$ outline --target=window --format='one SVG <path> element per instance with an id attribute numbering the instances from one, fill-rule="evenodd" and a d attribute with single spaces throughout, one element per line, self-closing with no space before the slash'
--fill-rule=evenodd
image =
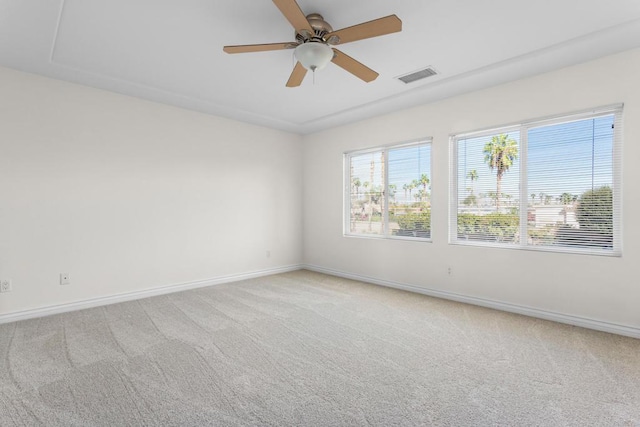
<path id="1" fill-rule="evenodd" d="M 620 230 L 621 106 L 591 112 L 452 137 L 451 221 L 450 243 L 475 244 L 581 253 L 619 255 L 621 251 Z"/>
<path id="2" fill-rule="evenodd" d="M 416 239 L 431 239 L 431 144 L 429 140 L 420 142 L 349 153 L 345 154 L 345 235 L 353 235 Z"/>

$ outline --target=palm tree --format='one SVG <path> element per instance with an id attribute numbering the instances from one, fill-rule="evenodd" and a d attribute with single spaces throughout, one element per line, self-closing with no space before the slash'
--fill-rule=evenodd
<path id="1" fill-rule="evenodd" d="M 404 191 L 405 197 L 405 201 L 407 198 L 407 193 L 409 189 L 409 185 L 407 184 L 403 184 L 403 187 L 402 187 Z"/>
<path id="2" fill-rule="evenodd" d="M 412 189 L 416 189 L 417 188 L 421 185 L 419 181 L 420 180 L 414 179 L 411 183 Z M 416 200 L 418 200 L 417 198 Z"/>
<path id="3" fill-rule="evenodd" d="M 416 187 L 415 183 L 418 182 L 414 180 L 413 182 L 407 185 L 407 187 L 409 194 L 409 199 L 411 199 L 412 191 L 412 190 L 416 188 Z"/>
<path id="4" fill-rule="evenodd" d="M 471 190 L 472 196 L 474 193 L 474 181 L 477 181 L 478 179 L 478 174 L 476 169 L 472 169 L 474 170 L 469 171 L 467 175 L 467 176 L 471 181 L 472 185 Z"/>
<path id="5" fill-rule="evenodd" d="M 471 201 L 474 201 L 474 203 L 477 203 L 477 197 L 476 199 L 475 194 L 474 181 L 478 181 L 478 174 L 476 169 L 472 169 L 474 170 L 469 171 L 467 175 L 467 176 L 471 181 L 471 187 L 470 191 L 471 193 L 469 198 L 467 198 Z"/>
<path id="6" fill-rule="evenodd" d="M 389 197 L 393 200 L 391 201 L 395 202 L 395 197 L 397 190 L 397 185 L 393 184 L 389 184 L 388 186 L 389 192 Z"/>
<path id="7" fill-rule="evenodd" d="M 395 216 L 396 208 L 396 200 L 395 198 L 397 190 L 397 185 L 393 184 L 389 184 L 388 186 L 389 196 L 390 200 L 391 198 L 391 204 L 393 208 L 393 212 Z"/>
<path id="8" fill-rule="evenodd" d="M 534 193 L 531 194 L 532 201 L 532 205 L 536 203 L 535 202 L 536 194 Z"/>
<path id="9" fill-rule="evenodd" d="M 366 181 L 361 185 L 363 186 L 365 190 L 364 192 L 365 198 L 368 197 L 370 198 L 370 190 L 369 192 L 370 183 L 367 181 Z"/>
<path id="10" fill-rule="evenodd" d="M 561 204 L 566 205 L 571 204 L 574 199 L 575 196 L 567 192 L 563 192 L 558 198 Z"/>
<path id="11" fill-rule="evenodd" d="M 372 231 L 372 225 L 373 211 L 374 213 L 373 206 L 373 193 L 375 185 L 374 183 L 375 161 L 374 155 L 372 152 L 372 156 L 370 166 L 370 174 L 371 190 L 369 194 L 369 204 L 370 208 L 369 221 L 369 228 L 368 226 L 369 231 Z"/>
<path id="12" fill-rule="evenodd" d="M 518 158 L 518 149 L 517 142 L 509 137 L 506 133 L 491 137 L 493 138 L 484 146 L 485 161 L 492 171 L 496 170 L 497 177 L 496 198 L 496 205 L 498 212 L 500 208 L 501 182 L 504 175 Z"/>
<path id="13" fill-rule="evenodd" d="M 359 189 L 362 184 L 359 178 L 358 179 L 357 177 L 353 179 L 353 185 L 356 191 L 356 198 L 359 198 Z"/>
<path id="14" fill-rule="evenodd" d="M 380 211 L 381 215 L 384 215 L 385 210 L 388 209 L 388 206 L 385 206 L 384 188 L 385 176 L 385 152 L 384 149 L 381 153 L 381 181 L 383 186 L 380 190 L 380 195 L 379 199 Z M 381 220 L 381 233 L 384 234 L 385 232 L 385 222 Z"/>
<path id="15" fill-rule="evenodd" d="M 419 184 L 423 186 L 423 197 L 426 199 L 428 193 L 427 192 L 427 186 L 429 185 L 430 181 L 427 175 L 426 174 L 422 174 L 419 181 Z M 421 201 L 423 201 L 422 199 L 421 197 Z"/>

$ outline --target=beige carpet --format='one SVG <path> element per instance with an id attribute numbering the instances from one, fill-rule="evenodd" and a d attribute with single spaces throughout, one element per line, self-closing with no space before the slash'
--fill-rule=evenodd
<path id="1" fill-rule="evenodd" d="M 336 425 L 537 426 L 640 426 L 640 340 L 622 337 L 360 283 L 305 271 L 290 273 L 0 326 L 0 425 L 120 426 L 131 425 L 269 425 L 332 426 Z"/>

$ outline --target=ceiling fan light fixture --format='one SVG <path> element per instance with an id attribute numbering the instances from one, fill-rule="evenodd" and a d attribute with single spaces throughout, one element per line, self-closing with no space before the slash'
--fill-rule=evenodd
<path id="1" fill-rule="evenodd" d="M 314 71 L 325 68 L 329 61 L 363 81 L 368 83 L 374 80 L 380 75 L 376 72 L 332 46 L 344 44 L 398 32 L 402 30 L 402 21 L 395 15 L 391 15 L 355 25 L 334 31 L 331 25 L 318 13 L 312 13 L 305 16 L 296 0 L 273 0 L 273 2 L 295 30 L 295 43 L 275 43 L 247 45 L 227 46 L 223 47 L 224 52 L 231 54 L 240 53 L 295 49 L 294 54 L 297 61 L 285 87 L 299 87 L 309 70 Z"/>
<path id="2" fill-rule="evenodd" d="M 312 41 L 301 44 L 295 48 L 295 57 L 305 68 L 312 71 L 321 70 L 333 59 L 334 53 L 331 47 L 321 42 Z"/>

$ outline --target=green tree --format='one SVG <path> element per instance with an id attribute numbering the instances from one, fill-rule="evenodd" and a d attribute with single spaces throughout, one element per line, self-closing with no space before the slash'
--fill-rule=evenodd
<path id="1" fill-rule="evenodd" d="M 478 173 L 476 169 L 473 169 L 467 173 L 467 177 L 471 180 L 471 195 L 474 195 L 474 182 L 478 180 Z"/>
<path id="2" fill-rule="evenodd" d="M 532 205 L 536 203 L 535 202 L 536 194 L 534 193 L 531 194 L 532 201 Z"/>
<path id="3" fill-rule="evenodd" d="M 374 210 L 373 205 L 373 195 L 375 184 L 374 185 L 375 162 L 375 156 L 373 152 L 372 154 L 370 165 L 370 182 L 371 188 L 369 191 L 369 206 L 370 210 L 368 231 L 372 231 L 372 223 Z"/>
<path id="4" fill-rule="evenodd" d="M 429 202 L 427 200 L 429 193 L 424 190 L 424 189 L 420 188 L 417 194 L 414 195 L 416 202 L 419 202 L 421 208 L 427 207 L 429 206 Z"/>
<path id="5" fill-rule="evenodd" d="M 585 191 L 579 198 L 576 210 L 576 218 L 580 226 L 580 229 L 604 234 L 612 237 L 613 233 L 613 196 L 612 189 L 608 186 L 604 186 L 597 189 Z"/>
<path id="6" fill-rule="evenodd" d="M 369 226 L 369 232 L 371 229 L 371 219 L 372 215 L 371 196 L 371 190 L 369 190 L 369 188 L 371 184 L 367 181 L 366 180 L 363 184 L 365 191 L 364 190 L 365 200 L 367 197 L 369 201 L 368 208 L 369 208 L 369 212 L 363 211 L 363 213 L 369 216 L 369 221 L 370 219 Z"/>
<path id="7" fill-rule="evenodd" d="M 496 192 L 496 205 L 498 212 L 500 208 L 501 185 L 503 176 L 510 168 L 518 158 L 518 149 L 517 142 L 509 137 L 506 133 L 491 137 L 491 141 L 486 144 L 484 148 L 485 160 L 491 170 L 496 172 L 497 177 Z"/>
<path id="8" fill-rule="evenodd" d="M 356 191 L 356 198 L 359 198 L 359 189 L 362 185 L 362 184 L 359 178 L 355 177 L 357 178 L 354 178 L 352 184 L 354 187 Z"/>
<path id="9" fill-rule="evenodd" d="M 413 182 L 407 185 L 407 187 L 409 194 L 409 199 L 411 199 L 413 188 L 415 190 L 417 181 L 415 179 Z"/>
<path id="10" fill-rule="evenodd" d="M 430 237 L 431 233 L 431 213 L 430 209 L 426 209 L 419 212 L 412 212 L 399 216 L 397 220 L 399 229 L 394 233 L 401 236 L 410 236 L 426 238 Z"/>
<path id="11" fill-rule="evenodd" d="M 411 183 L 411 184 L 414 189 L 419 188 L 420 184 L 421 185 L 419 180 L 418 179 L 414 179 Z"/>
<path id="12" fill-rule="evenodd" d="M 577 201 L 576 212 L 576 218 L 579 224 L 578 229 L 567 224 L 563 224 L 558 227 L 555 238 L 557 244 L 568 246 L 590 247 L 613 248 L 613 194 L 611 188 L 606 185 L 597 189 L 585 191 L 577 200 L 575 195 L 571 195 L 572 201 Z"/>
<path id="13" fill-rule="evenodd" d="M 467 173 L 467 177 L 471 180 L 471 185 L 470 194 L 465 200 L 465 204 L 468 206 L 477 205 L 477 198 L 475 195 L 475 187 L 474 182 L 478 180 L 478 173 L 476 169 L 473 169 Z"/>
<path id="14" fill-rule="evenodd" d="M 389 196 L 395 203 L 395 196 L 397 192 L 397 186 L 394 184 L 389 184 L 388 189 L 389 187 Z"/>
<path id="15" fill-rule="evenodd" d="M 519 215 L 512 213 L 492 213 L 484 215 L 479 215 L 467 213 L 458 214 L 458 238 L 463 239 L 481 241 L 516 242 L 519 228 Z"/>
<path id="16" fill-rule="evenodd" d="M 396 210 L 396 199 L 395 199 L 397 191 L 397 185 L 395 184 L 389 184 L 388 187 L 389 194 L 389 198 L 391 201 L 391 206 L 389 207 L 393 207 L 393 213 L 395 216 Z"/>
<path id="17" fill-rule="evenodd" d="M 472 193 L 463 200 L 463 204 L 467 206 L 473 206 L 477 204 L 477 197 Z"/>
<path id="18" fill-rule="evenodd" d="M 572 202 L 576 200 L 576 196 L 571 194 L 567 192 L 564 192 L 559 196 L 559 200 L 561 204 L 567 205 L 572 203 Z"/>
<path id="19" fill-rule="evenodd" d="M 419 183 L 423 187 L 422 196 L 420 200 L 424 202 L 423 197 L 425 200 L 428 194 L 427 189 L 427 188 L 430 183 L 430 179 L 428 178 L 427 174 L 422 174 L 420 178 Z"/>

